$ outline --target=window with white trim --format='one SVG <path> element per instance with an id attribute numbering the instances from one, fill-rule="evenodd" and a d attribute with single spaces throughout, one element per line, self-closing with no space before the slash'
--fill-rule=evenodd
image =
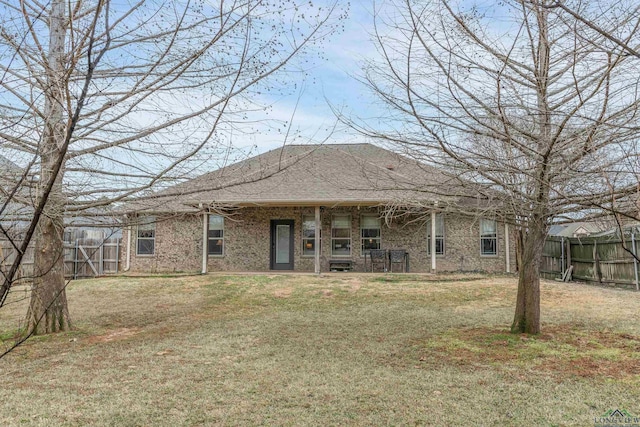
<path id="1" fill-rule="evenodd" d="M 315 256 L 316 238 L 316 230 L 315 215 L 303 215 L 302 228 L 302 256 Z"/>
<path id="2" fill-rule="evenodd" d="M 495 220 L 481 219 L 480 222 L 480 237 L 481 255 L 497 255 L 497 223 Z"/>
<path id="3" fill-rule="evenodd" d="M 373 249 L 375 250 L 381 248 L 381 222 L 379 217 L 374 214 L 362 214 L 360 220 L 361 244 L 361 254 L 363 255 Z"/>
<path id="4" fill-rule="evenodd" d="M 331 256 L 351 256 L 351 216 L 347 214 L 335 214 L 332 216 L 331 233 Z"/>
<path id="5" fill-rule="evenodd" d="M 435 251 L 436 255 L 444 255 L 445 249 L 444 221 L 444 216 L 441 214 L 436 214 L 436 219 L 435 223 L 436 227 L 435 234 L 435 243 L 436 249 Z M 431 256 L 431 237 L 432 229 L 431 218 L 427 222 L 427 254 Z"/>
<path id="6" fill-rule="evenodd" d="M 220 215 L 210 214 L 208 220 L 208 254 L 215 256 L 224 256 L 224 217 Z"/>
<path id="7" fill-rule="evenodd" d="M 155 238 L 156 218 L 152 216 L 139 217 L 139 223 L 137 227 L 136 255 L 154 255 L 155 251 Z"/>

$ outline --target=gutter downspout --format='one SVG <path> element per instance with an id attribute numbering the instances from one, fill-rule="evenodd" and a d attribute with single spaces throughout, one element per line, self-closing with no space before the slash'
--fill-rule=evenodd
<path id="1" fill-rule="evenodd" d="M 202 256 L 202 268 L 201 273 L 206 275 L 207 271 L 208 251 L 208 214 L 205 212 L 203 212 L 203 232 L 202 237 L 203 235 Z"/>
<path id="2" fill-rule="evenodd" d="M 320 255 L 321 241 L 320 243 L 321 227 L 320 206 L 315 206 L 315 240 L 314 244 L 315 248 L 315 274 L 321 274 L 320 259 Z"/>
<path id="3" fill-rule="evenodd" d="M 505 222 L 505 255 L 506 269 L 506 273 L 510 273 L 511 272 L 510 263 L 510 242 L 509 231 L 509 227 L 508 223 Z"/>
<path id="4" fill-rule="evenodd" d="M 431 240 L 430 244 L 431 256 L 431 268 L 433 274 L 436 270 L 436 213 L 434 208 L 431 213 Z"/>

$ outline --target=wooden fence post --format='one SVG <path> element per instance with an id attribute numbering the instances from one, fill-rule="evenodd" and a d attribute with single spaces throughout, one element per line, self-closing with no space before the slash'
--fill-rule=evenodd
<path id="1" fill-rule="evenodd" d="M 77 238 L 75 241 L 74 255 L 73 270 L 73 278 L 76 279 L 77 279 L 78 259 L 78 249 L 79 243 Z"/>
<path id="2" fill-rule="evenodd" d="M 568 238 L 567 240 L 566 255 L 566 260 L 567 270 L 571 268 L 572 267 L 571 252 L 571 239 Z M 567 276 L 567 280 L 571 279 L 570 278 L 568 274 Z"/>
<path id="3" fill-rule="evenodd" d="M 98 272 L 99 270 L 99 275 L 103 275 L 104 273 L 104 251 L 105 239 L 103 238 L 99 244 L 99 265 Z"/>
<path id="4" fill-rule="evenodd" d="M 118 273 L 119 267 L 119 260 L 120 240 L 118 237 L 116 240 L 116 248 L 115 267 L 115 273 Z"/>
<path id="5" fill-rule="evenodd" d="M 565 264 L 565 241 L 564 237 L 561 237 L 561 277 L 564 277 L 566 271 Z"/>
<path id="6" fill-rule="evenodd" d="M 602 285 L 602 275 L 600 263 L 600 258 L 597 249 L 597 240 L 594 240 L 593 256 L 594 258 L 594 273 L 596 277 L 599 284 L 600 285 Z"/>

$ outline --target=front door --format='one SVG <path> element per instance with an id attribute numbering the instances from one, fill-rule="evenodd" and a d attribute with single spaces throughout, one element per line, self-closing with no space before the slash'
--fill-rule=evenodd
<path id="1" fill-rule="evenodd" d="M 272 270 L 294 270 L 294 220 L 271 220 L 271 245 L 270 266 Z"/>

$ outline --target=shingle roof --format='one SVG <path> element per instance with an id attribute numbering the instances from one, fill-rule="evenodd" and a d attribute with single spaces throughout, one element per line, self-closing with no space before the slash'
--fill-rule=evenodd
<path id="1" fill-rule="evenodd" d="M 292 145 L 270 151 L 179 184 L 144 200 L 140 200 L 129 204 L 125 210 L 136 211 L 178 212 L 195 210 L 199 204 L 240 206 L 263 205 L 369 205 L 407 200 L 419 200 L 432 201 L 442 199 L 431 192 L 422 192 L 421 188 L 434 188 L 449 184 L 451 180 L 440 170 L 371 144 L 327 144 L 323 145 Z"/>
<path id="2" fill-rule="evenodd" d="M 574 234 L 582 229 L 584 229 L 588 234 L 598 231 L 598 227 L 594 224 L 587 222 L 575 222 L 573 223 L 563 224 L 559 224 L 553 225 L 549 228 L 548 235 L 552 236 L 567 237 L 574 237 Z"/>
<path id="3" fill-rule="evenodd" d="M 1 155 L 0 156 L 0 169 L 7 171 L 7 170 L 12 171 L 19 171 L 20 169 L 17 165 L 5 157 Z"/>

